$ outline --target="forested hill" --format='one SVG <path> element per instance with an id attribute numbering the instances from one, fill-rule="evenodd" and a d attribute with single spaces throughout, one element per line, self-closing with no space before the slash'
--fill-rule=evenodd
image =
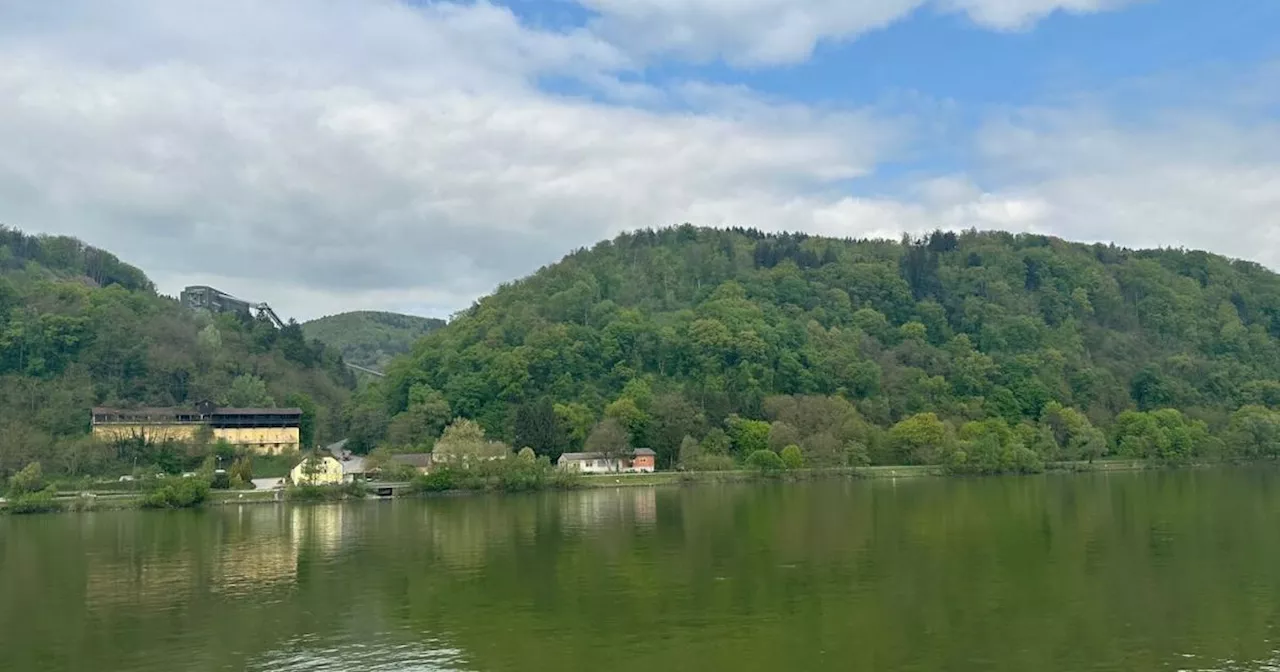
<path id="1" fill-rule="evenodd" d="M 860 241 L 684 227 L 626 234 L 578 252 L 524 280 L 505 286 L 420 342 L 412 355 L 393 362 L 384 385 L 361 396 L 353 411 L 357 444 L 429 445 L 447 415 L 476 418 L 492 434 L 545 453 L 610 444 L 621 424 L 631 444 L 652 446 L 667 466 L 688 455 L 733 452 L 795 444 L 825 463 L 943 461 L 943 445 L 1047 458 L 1092 457 L 1106 452 L 1169 457 L 1229 449 L 1219 438 L 1251 421 L 1277 421 L 1267 408 L 1280 403 L 1280 277 L 1256 264 L 1193 251 L 1124 249 L 1112 246 L 1076 244 L 1045 236 L 998 233 L 941 233 L 912 241 Z"/>
<path id="2" fill-rule="evenodd" d="M 416 340 L 445 324 L 443 320 L 387 312 L 369 311 L 357 311 L 328 316 L 303 323 L 302 327 L 305 335 L 310 339 L 316 339 L 338 349 L 346 361 L 361 366 L 381 369 L 394 357 L 409 352 Z"/>
<path id="3" fill-rule="evenodd" d="M 267 323 L 225 315 L 215 317 L 188 311 L 171 298 L 159 296 L 145 274 L 110 254 L 68 237 L 32 236 L 0 226 L 0 478 L 36 459 L 50 472 L 83 473 L 101 467 L 100 461 L 116 458 L 86 441 L 92 405 L 147 406 L 185 405 L 203 399 L 234 406 L 295 405 L 315 410 L 319 434 L 332 434 L 354 383 L 336 351 L 306 340 L 296 323 L 279 331 Z M 140 455 L 138 464 L 160 464 L 166 456 Z"/>

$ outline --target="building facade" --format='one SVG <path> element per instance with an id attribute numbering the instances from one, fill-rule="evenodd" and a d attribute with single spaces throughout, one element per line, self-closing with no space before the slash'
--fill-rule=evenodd
<path id="1" fill-rule="evenodd" d="M 251 304 L 208 286 L 188 286 L 180 292 L 180 301 L 183 306 L 192 309 L 201 309 L 216 313 L 230 312 L 251 315 Z"/>
<path id="2" fill-rule="evenodd" d="M 335 485 L 350 481 L 345 478 L 343 465 L 340 461 L 329 455 L 322 455 L 303 460 L 290 471 L 290 481 L 296 485 L 309 485 L 313 486 L 328 485 Z"/>
<path id="3" fill-rule="evenodd" d="M 100 407 L 92 408 L 92 430 L 95 437 L 105 441 L 139 440 L 154 443 L 170 441 L 193 442 L 206 427 L 213 441 L 222 440 L 236 447 L 253 453 L 271 455 L 300 450 L 301 408 L 218 408 L 208 403 L 201 403 L 192 408 L 149 408 L 127 409 Z"/>
<path id="4" fill-rule="evenodd" d="M 656 452 L 646 448 L 641 448 L 633 451 L 630 455 L 618 457 L 608 457 L 600 453 L 563 453 L 556 464 L 561 468 L 582 473 L 651 473 L 655 471 L 656 461 Z"/>

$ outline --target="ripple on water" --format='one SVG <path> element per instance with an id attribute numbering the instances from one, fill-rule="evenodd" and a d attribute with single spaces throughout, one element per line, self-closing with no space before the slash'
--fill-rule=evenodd
<path id="1" fill-rule="evenodd" d="M 468 670 L 463 652 L 435 638 L 423 638 L 416 641 L 395 641 L 390 635 L 379 635 L 371 640 L 358 641 L 347 636 L 336 641 L 329 635 L 310 634 L 286 642 L 280 647 L 248 662 L 245 669 L 264 672 L 318 672 L 356 670 L 375 672 L 449 672 Z"/>

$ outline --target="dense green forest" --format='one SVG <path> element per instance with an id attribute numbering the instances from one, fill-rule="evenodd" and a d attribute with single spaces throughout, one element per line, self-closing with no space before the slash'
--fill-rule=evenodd
<path id="1" fill-rule="evenodd" d="M 742 230 L 714 230 L 687 226 L 630 233 L 577 252 L 483 299 L 388 366 L 388 379 L 357 394 L 346 414 L 356 448 L 428 448 L 453 416 L 474 418 L 490 436 L 549 455 L 582 448 L 607 451 L 642 445 L 656 449 L 662 467 L 713 468 L 743 461 L 753 452 L 799 446 L 806 465 L 942 463 L 962 471 L 1036 470 L 1045 461 L 1120 455 L 1168 460 L 1277 454 L 1280 443 L 1280 277 L 1256 264 L 1195 251 L 1131 249 L 1070 243 L 1048 236 L 991 232 L 941 233 L 904 241 L 846 240 Z"/>
<path id="2" fill-rule="evenodd" d="M 306 338 L 296 322 L 278 330 L 269 323 L 232 315 L 213 316 L 189 311 L 173 299 L 159 295 L 143 272 L 71 237 L 32 236 L 0 226 L 0 478 L 38 460 L 48 474 L 80 475 L 116 470 L 127 464 L 177 466 L 200 458 L 193 447 L 146 445 L 102 446 L 88 438 L 92 405 L 141 406 L 187 405 L 205 399 L 232 406 L 300 406 L 307 412 L 311 440 L 340 433 L 341 411 L 355 383 L 336 351 Z"/>
<path id="3" fill-rule="evenodd" d="M 302 323 L 303 333 L 309 339 L 318 340 L 339 350 L 346 362 L 379 370 L 394 357 L 409 352 L 416 341 L 432 331 L 445 325 L 445 320 L 378 311 L 355 311 L 320 318 Z"/>

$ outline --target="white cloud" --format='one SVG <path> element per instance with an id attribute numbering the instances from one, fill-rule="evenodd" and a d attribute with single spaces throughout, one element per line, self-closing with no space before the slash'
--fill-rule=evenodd
<path id="1" fill-rule="evenodd" d="M 850 180 L 875 174 L 882 161 L 899 158 L 916 125 L 934 128 L 936 117 L 883 119 L 876 111 L 824 109 L 764 99 L 747 89 L 692 82 L 667 90 L 613 76 L 637 64 L 635 53 L 585 29 L 555 32 L 532 29 L 499 6 L 436 4 L 413 8 L 388 0 L 186 1 L 130 0 L 113 3 L 67 0 L 58 5 L 0 2 L 0 221 L 25 228 L 78 235 L 140 265 L 169 292 L 202 281 L 302 318 L 351 309 L 382 307 L 444 316 L 498 285 L 621 230 L 683 222 L 796 230 L 844 236 L 889 236 L 941 228 L 1001 228 L 1136 245 L 1187 244 L 1280 265 L 1280 129 L 1270 115 L 1280 70 L 1263 68 L 1252 81 L 1224 84 L 1186 78 L 1160 86 L 1196 89 L 1205 109 L 1122 119 L 1107 100 L 1016 111 L 992 119 L 978 135 L 969 166 L 947 175 L 918 174 L 878 193 L 856 195 Z M 1019 25 L 1046 9 L 1101 10 L 1090 2 L 993 0 L 948 5 L 994 27 Z M 605 92 L 610 102 L 547 94 L 536 83 L 545 75 L 574 77 Z M 962 148 L 975 139 L 953 129 L 929 137 Z M 773 0 L 742 0 L 763 15 Z M 746 9 L 722 8 L 728 25 Z M 982 15 L 978 7 L 1005 7 L 1005 14 Z M 711 33 L 710 44 L 732 44 Z"/>
<path id="2" fill-rule="evenodd" d="M 1149 114 L 1127 121 L 1097 109 L 1087 107 L 1052 110 L 1034 110 L 993 122 L 980 134 L 980 161 L 993 182 L 1000 183 L 999 198 L 1039 201 L 1047 205 L 1027 228 L 1083 240 L 1115 241 L 1134 247 L 1182 246 L 1209 250 L 1280 267 L 1280 123 L 1269 117 L 1255 119 L 1234 115 L 1232 110 L 1185 110 L 1176 114 Z"/>
<path id="3" fill-rule="evenodd" d="M 0 218 L 18 226 L 78 235 L 140 264 L 169 292 L 201 277 L 226 278 L 227 291 L 277 304 L 301 318 L 342 309 L 382 307 L 450 312 L 498 284 L 555 260 L 566 251 L 625 229 L 682 222 L 707 202 L 785 201 L 826 184 L 868 173 L 899 136 L 895 126 L 862 112 L 824 111 L 761 102 L 747 92 L 692 86 L 676 94 L 694 111 L 666 112 L 550 96 L 531 83 L 541 73 L 601 75 L 625 61 L 604 43 L 582 33 L 543 33 L 520 26 L 507 10 L 484 4 L 410 9 L 396 3 L 332 0 L 318 13 L 314 2 L 240 3 L 234 12 L 215 11 L 226 4 L 182 3 L 199 19 L 189 24 L 166 0 L 136 1 L 102 14 L 95 3 L 43 17 L 0 50 L 0 146 Z M 216 49 L 221 35 L 237 49 Z"/>
<path id="4" fill-rule="evenodd" d="M 1014 30 L 1026 28 L 1033 23 L 1057 11 L 1075 14 L 1086 14 L 1110 10 L 1132 3 L 1137 0 L 943 0 L 942 7 L 963 12 L 978 25 L 997 30 Z"/>
<path id="5" fill-rule="evenodd" d="M 669 54 L 700 60 L 722 58 L 734 64 L 757 66 L 798 63 L 807 59 L 820 42 L 849 40 L 907 18 L 915 11 L 930 10 L 962 13 L 981 27 L 997 30 L 1023 29 L 1054 12 L 1091 13 L 1116 8 L 1135 0 L 575 0 L 596 14 L 592 29 L 639 56 Z"/>

